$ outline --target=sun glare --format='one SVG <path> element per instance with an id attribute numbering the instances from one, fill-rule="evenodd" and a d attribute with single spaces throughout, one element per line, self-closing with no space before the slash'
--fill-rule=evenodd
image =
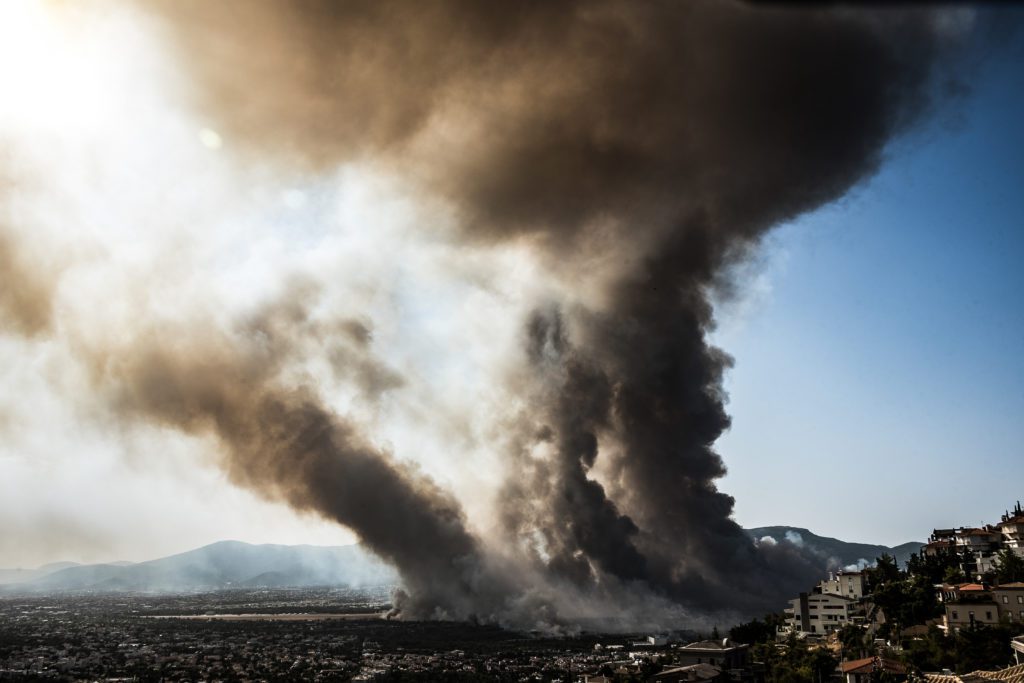
<path id="1" fill-rule="evenodd" d="M 119 47 L 109 15 L 88 16 L 71 4 L 30 0 L 13 0 L 0 3 L 0 90 L 3 94 L 3 104 L 0 108 L 0 123 L 7 131 L 78 134 L 108 122 L 117 108 L 117 95 L 120 84 L 117 51 Z"/>

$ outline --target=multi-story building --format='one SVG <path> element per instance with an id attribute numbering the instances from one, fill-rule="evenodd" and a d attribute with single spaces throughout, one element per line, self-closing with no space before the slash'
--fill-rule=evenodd
<path id="1" fill-rule="evenodd" d="M 847 596 L 828 593 L 801 593 L 798 598 L 790 600 L 790 607 L 785 609 L 787 627 L 791 631 L 815 634 L 826 634 L 839 629 L 852 621 L 852 613 L 857 601 Z"/>
<path id="2" fill-rule="evenodd" d="M 819 587 L 822 594 L 840 595 L 857 600 L 863 599 L 866 594 L 866 575 L 862 572 L 845 572 L 841 571 L 837 573 L 830 573 L 828 579 L 820 582 Z"/>
<path id="3" fill-rule="evenodd" d="M 1002 536 L 1002 545 L 1007 548 L 1013 549 L 1017 554 L 1024 556 L 1024 511 L 1018 501 L 1012 513 L 1008 511 L 1001 517 L 1001 520 L 997 527 L 1000 531 Z"/>
<path id="4" fill-rule="evenodd" d="M 867 593 L 867 577 L 863 571 L 839 571 L 835 573 L 829 571 L 827 579 L 818 584 L 818 589 L 823 593 L 831 595 L 842 595 L 855 600 L 862 600 Z"/>
<path id="5" fill-rule="evenodd" d="M 691 643 L 681 647 L 676 652 L 676 660 L 682 666 L 701 664 L 708 664 L 719 667 L 725 670 L 745 668 L 749 662 L 749 645 L 737 643 L 729 638 L 719 640 L 708 640 Z"/>
<path id="6" fill-rule="evenodd" d="M 969 577 L 978 577 L 994 570 L 993 561 L 997 552 L 1004 547 L 1004 533 L 999 526 L 986 525 L 982 527 L 963 527 L 944 529 L 934 529 L 929 541 L 922 549 L 925 555 L 935 556 L 942 552 L 955 552 L 962 557 L 961 568 Z"/>
<path id="7" fill-rule="evenodd" d="M 961 628 L 979 625 L 994 625 L 999 623 L 999 610 L 996 604 L 990 601 L 984 601 L 946 603 L 943 625 L 947 631 L 955 631 Z"/>
<path id="8" fill-rule="evenodd" d="M 968 627 L 976 625 L 991 625 L 1000 623 L 1000 612 L 992 592 L 985 585 L 972 583 L 955 586 L 943 586 L 942 599 L 944 605 L 943 628 L 949 633 L 964 627 Z"/>
<path id="9" fill-rule="evenodd" d="M 998 551 L 1002 544 L 1002 534 L 999 528 L 989 525 L 982 527 L 969 528 L 965 527 L 956 529 L 956 545 L 959 550 L 967 549 L 976 554 L 981 553 L 993 553 Z"/>
<path id="10" fill-rule="evenodd" d="M 993 599 L 997 606 L 1002 620 L 1024 624 L 1024 582 L 1015 582 L 992 587 L 992 593 Z"/>

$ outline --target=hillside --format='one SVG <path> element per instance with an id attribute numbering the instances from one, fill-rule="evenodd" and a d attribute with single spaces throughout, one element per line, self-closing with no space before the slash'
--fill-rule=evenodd
<path id="1" fill-rule="evenodd" d="M 820 557 L 825 568 L 834 569 L 873 564 L 876 558 L 885 553 L 894 556 L 900 566 L 904 566 L 908 558 L 923 546 L 924 542 L 909 542 L 893 547 L 881 545 L 848 542 L 815 534 L 804 528 L 785 526 L 769 526 L 745 530 L 752 538 L 759 539 L 768 536 L 779 542 L 788 541 L 805 549 L 808 553 Z"/>
<path id="2" fill-rule="evenodd" d="M 333 586 L 352 587 L 396 583 L 398 578 L 394 570 L 358 545 L 334 547 L 271 545 L 255 545 L 234 541 L 222 541 L 193 550 L 145 562 L 80 565 L 73 563 L 55 563 L 35 569 L 0 570 L 0 588 L 9 591 L 126 591 L 175 592 L 229 588 Z M 831 569 L 869 564 L 883 553 L 894 555 L 901 564 L 923 545 L 914 541 L 895 547 L 849 542 L 817 535 L 801 527 L 771 526 L 746 530 L 755 539 L 770 537 L 779 542 L 789 541 L 821 560 L 822 574 Z"/>

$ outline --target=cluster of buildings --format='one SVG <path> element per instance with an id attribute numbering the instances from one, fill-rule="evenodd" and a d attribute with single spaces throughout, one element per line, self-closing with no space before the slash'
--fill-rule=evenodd
<path id="1" fill-rule="evenodd" d="M 1007 511 L 1002 515 L 999 523 L 980 527 L 963 527 L 944 529 L 935 529 L 922 551 L 925 555 L 934 556 L 944 553 L 956 553 L 961 559 L 961 569 L 967 577 L 983 576 L 992 572 L 996 569 L 994 561 L 999 552 L 1007 549 L 1024 558 L 1024 511 L 1018 501 L 1012 511 Z"/>
<path id="2" fill-rule="evenodd" d="M 664 668 L 650 679 L 659 683 L 677 683 L 701 681 L 713 681 L 720 678 L 731 681 L 757 681 L 763 678 L 760 666 L 750 662 L 749 645 L 737 643 L 728 638 L 718 640 L 708 640 L 691 643 L 681 647 L 674 653 L 673 664 Z"/>
<path id="3" fill-rule="evenodd" d="M 756 683 L 764 678 L 762 665 L 750 660 L 750 645 L 735 642 L 729 638 L 693 642 L 686 644 L 670 644 L 666 647 L 663 637 L 652 636 L 645 645 L 652 646 L 651 650 L 629 653 L 633 666 L 628 659 L 617 666 L 603 666 L 594 673 L 584 674 L 573 679 L 579 683 L 608 683 L 625 678 L 640 678 L 657 683 L 708 683 L 720 681 Z M 601 646 L 607 652 L 621 646 Z"/>
<path id="4" fill-rule="evenodd" d="M 994 586 L 982 580 L 997 570 L 997 554 L 1008 550 L 1024 558 L 1024 511 L 1018 501 L 1012 511 L 1006 511 L 997 524 L 934 530 L 928 542 L 921 550 L 924 555 L 933 557 L 943 554 L 955 554 L 962 572 L 968 577 L 976 577 L 976 581 L 965 583 L 943 583 L 935 586 L 937 600 L 942 604 L 944 613 L 940 627 L 948 631 L 978 624 L 1024 623 L 1024 582 L 1006 583 Z M 831 574 L 810 591 L 791 600 L 785 611 L 785 625 L 780 631 L 785 634 L 793 633 L 823 637 L 849 624 L 870 628 L 884 622 L 885 617 L 872 602 L 867 589 L 868 571 L 841 571 Z"/>
<path id="5" fill-rule="evenodd" d="M 1011 551 L 1024 559 L 1024 511 L 1018 501 L 1012 511 L 1006 511 L 997 524 L 978 527 L 961 527 L 949 529 L 935 529 L 922 551 L 925 555 L 934 557 L 943 553 L 954 553 L 960 561 L 961 570 L 967 577 L 975 577 L 977 581 L 965 583 L 944 583 L 937 587 L 938 599 L 943 605 L 943 621 L 941 627 L 949 631 L 980 624 L 991 625 L 1003 622 L 1024 624 L 1024 582 L 1003 583 L 993 586 L 983 580 L 997 570 L 997 558 L 1000 552 Z"/>
<path id="6" fill-rule="evenodd" d="M 992 625 L 1004 622 L 1024 624 L 1024 582 L 1014 582 L 993 586 L 981 583 L 968 583 L 955 585 L 943 584 L 938 589 L 939 597 L 944 609 L 942 628 L 948 631 L 978 625 Z"/>

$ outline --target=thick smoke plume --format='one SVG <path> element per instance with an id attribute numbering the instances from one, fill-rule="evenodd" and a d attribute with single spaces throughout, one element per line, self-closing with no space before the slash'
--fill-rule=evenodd
<path id="1" fill-rule="evenodd" d="M 456 241 L 476 249 L 516 244 L 531 250 L 554 284 L 522 323 L 523 353 L 493 382 L 521 400 L 492 447 L 505 449 L 514 475 L 498 497 L 503 538 L 479 538 L 454 498 L 416 470 L 384 452 L 323 402 L 312 379 L 288 375 L 289 361 L 315 347 L 331 348 L 338 375 L 360 386 L 366 400 L 403 385 L 402 376 L 372 358 L 368 326 L 348 319 L 328 328 L 310 323 L 300 293 L 228 329 L 195 325 L 180 337 L 138 329 L 111 345 L 85 348 L 95 382 L 123 417 L 217 438 L 232 481 L 346 525 L 401 573 L 407 593 L 398 606 L 407 617 L 480 618 L 518 625 L 565 622 L 590 598 L 610 613 L 636 603 L 678 618 L 699 613 L 746 614 L 773 608 L 822 569 L 792 546 L 755 544 L 732 519 L 733 499 L 715 487 L 726 468 L 713 445 L 729 424 L 721 380 L 731 358 L 706 340 L 715 323 L 711 297 L 742 286 L 729 275 L 772 226 L 838 198 L 877 169 L 887 142 L 923 116 L 951 40 L 949 26 L 933 12 L 759 7 L 733 2 L 446 2 L 229 0 L 225 2 L 153 2 L 150 14 L 166 29 L 194 106 L 231 140 L 242 141 L 241 162 L 316 175 L 355 162 L 400 175 L 418 196 L 441 199 L 457 218 Z M 0 302 L 26 332 L 42 328 L 48 318 L 25 313 L 32 288 Z M 12 254 L 0 240 L 0 261 Z"/>
<path id="2" fill-rule="evenodd" d="M 415 616 L 438 618 L 496 618 L 492 612 L 477 614 L 487 606 L 486 595 L 500 595 L 507 590 L 494 575 L 484 579 L 479 544 L 467 530 L 459 504 L 425 477 L 370 444 L 350 424 L 327 408 L 315 391 L 300 379 L 284 377 L 288 363 L 312 344 L 338 350 L 355 334 L 358 348 L 365 345 L 366 326 L 345 319 L 327 329 L 310 318 L 305 308 L 294 301 L 277 301 L 247 319 L 237 330 L 219 330 L 213 323 L 186 337 L 171 337 L 157 330 L 139 330 L 136 337 L 87 350 L 94 386 L 101 388 L 119 416 L 144 420 L 200 436 L 212 436 L 220 443 L 221 464 L 233 482 L 304 511 L 311 511 L 358 531 L 365 544 L 402 571 L 406 591 L 398 607 Z M 353 367 L 375 364 L 369 350 L 363 349 L 362 358 L 348 357 Z M 290 290 L 291 297 L 315 302 L 315 293 L 304 287 Z"/>

